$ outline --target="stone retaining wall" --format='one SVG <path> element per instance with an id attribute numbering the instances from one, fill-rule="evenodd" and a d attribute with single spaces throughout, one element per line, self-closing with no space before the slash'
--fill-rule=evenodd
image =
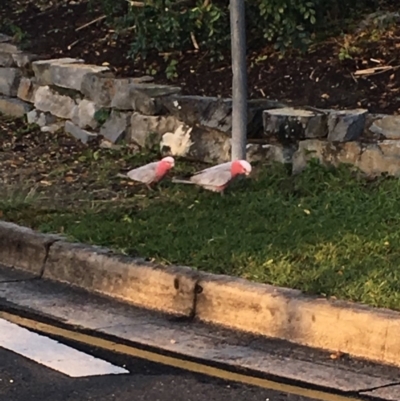
<path id="1" fill-rule="evenodd" d="M 26 115 L 28 122 L 38 124 L 43 131 L 54 132 L 59 129 L 63 129 L 86 144 L 100 136 L 107 147 L 123 141 L 137 144 L 141 148 L 161 147 L 161 152 L 216 164 L 230 159 L 232 119 L 232 103 L 230 99 L 182 95 L 179 87 L 154 84 L 153 77 L 117 78 L 107 66 L 88 65 L 81 59 L 62 58 L 49 60 L 20 50 L 12 43 L 11 38 L 0 34 L 0 113 L 18 117 Z M 309 107 L 293 108 L 279 102 L 266 99 L 250 99 L 248 106 L 248 157 L 249 161 L 292 163 L 294 173 L 301 172 L 311 158 L 317 158 L 323 163 L 335 165 L 342 163 L 353 164 L 369 175 L 384 173 L 400 176 L 400 116 L 374 115 L 365 110 L 321 110 Z"/>

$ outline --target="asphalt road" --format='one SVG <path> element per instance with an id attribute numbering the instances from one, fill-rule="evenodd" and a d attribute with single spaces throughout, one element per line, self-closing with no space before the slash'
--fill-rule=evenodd
<path id="1" fill-rule="evenodd" d="M 91 400 L 102 401 L 145 401 L 221 401 L 225 400 L 246 401 L 311 401 L 311 399 L 221 380 L 134 358 L 69 342 L 65 342 L 70 346 L 127 369 L 129 374 L 72 378 L 25 358 L 25 357 L 0 347 L 0 400 L 5 401 L 87 401 Z"/>

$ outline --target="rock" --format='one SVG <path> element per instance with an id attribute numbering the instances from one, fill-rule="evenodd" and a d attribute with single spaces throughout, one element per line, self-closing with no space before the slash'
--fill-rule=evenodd
<path id="1" fill-rule="evenodd" d="M 360 138 L 364 130 L 366 120 L 367 110 L 363 109 L 357 109 L 353 110 L 331 111 L 328 116 L 328 140 L 332 142 L 341 142 L 354 141 Z"/>
<path id="2" fill-rule="evenodd" d="M 34 98 L 34 104 L 35 108 L 41 111 L 46 111 L 58 117 L 65 119 L 70 119 L 72 115 L 72 112 L 76 104 L 74 100 L 67 96 L 61 95 L 56 92 L 52 90 L 47 86 L 41 86 L 36 90 Z"/>
<path id="3" fill-rule="evenodd" d="M 47 132 L 54 133 L 63 128 L 65 124 L 64 121 L 57 121 L 55 123 L 41 127 L 41 131 L 43 132 Z"/>
<path id="4" fill-rule="evenodd" d="M 23 116 L 31 110 L 31 105 L 20 100 L 15 98 L 9 98 L 4 96 L 0 96 L 0 113 L 11 116 L 17 117 L 21 117 Z"/>
<path id="5" fill-rule="evenodd" d="M 156 114 L 161 110 L 157 105 L 155 100 L 151 98 L 147 95 L 139 91 L 137 91 L 128 85 L 129 86 L 123 86 L 117 90 L 111 101 L 111 107 L 116 109 L 128 111 L 131 110 L 140 112 L 142 114 L 151 116 Z"/>
<path id="6" fill-rule="evenodd" d="M 250 162 L 261 162 L 268 165 L 275 162 L 279 163 L 288 164 L 292 163 L 292 158 L 296 148 L 295 146 L 289 147 L 284 147 L 280 145 L 268 144 L 263 144 L 249 143 L 246 147 L 246 159 Z"/>
<path id="7" fill-rule="evenodd" d="M 51 65 L 55 63 L 60 64 L 75 64 L 84 63 L 84 60 L 80 59 L 66 58 L 61 58 L 59 59 L 54 59 L 34 61 L 32 64 L 32 69 L 35 75 L 38 84 L 43 86 L 47 85 L 51 85 L 53 84 L 51 75 L 50 70 Z"/>
<path id="8" fill-rule="evenodd" d="M 17 91 L 17 97 L 27 102 L 33 103 L 36 91 L 39 86 L 37 84 L 34 79 L 26 78 L 27 77 L 22 77 Z"/>
<path id="9" fill-rule="evenodd" d="M 307 138 L 321 138 L 327 136 L 327 126 L 326 122 L 327 118 L 325 114 L 312 111 L 287 107 L 263 111 L 264 129 L 264 133 L 267 138 L 275 139 L 280 143 L 285 145 L 297 142 L 299 140 Z"/>
<path id="10" fill-rule="evenodd" d="M 187 96 L 174 95 L 164 98 L 162 101 L 163 107 L 173 116 L 191 126 L 196 125 L 201 125 L 205 127 L 217 129 L 226 133 L 230 133 L 232 129 L 232 99 L 223 99 L 215 97 Z M 248 138 L 258 137 L 262 132 L 262 111 L 276 107 L 283 107 L 282 104 L 266 99 L 256 99 L 248 101 Z"/>
<path id="11" fill-rule="evenodd" d="M 28 124 L 33 124 L 37 123 L 37 122 L 39 118 L 39 111 L 35 109 L 29 111 L 26 116 L 27 116 L 27 120 Z"/>
<path id="12" fill-rule="evenodd" d="M 63 63 L 55 62 L 50 64 L 49 69 L 49 73 L 52 84 L 63 88 L 76 90 L 79 91 L 81 90 L 82 81 L 84 76 L 89 73 L 92 74 L 105 72 L 109 71 L 109 67 L 84 64 L 72 63 Z"/>
<path id="13" fill-rule="evenodd" d="M 153 115 L 157 114 L 161 111 L 162 105 L 158 99 L 181 92 L 181 88 L 169 86 L 151 84 L 131 83 L 127 84 L 120 80 L 115 80 L 115 92 L 111 101 L 111 107 L 121 110 L 130 110 L 137 111 L 145 115 Z"/>
<path id="14" fill-rule="evenodd" d="M 383 118 L 387 116 L 386 114 L 382 114 L 368 113 L 366 116 L 365 124 L 363 133 L 360 139 L 361 141 L 368 142 L 372 142 L 385 139 L 381 134 L 372 132 L 370 128 L 375 121 Z"/>
<path id="15" fill-rule="evenodd" d="M 22 53 L 22 51 L 15 45 L 11 43 L 4 43 L 0 42 L 0 52 L 2 53 L 6 53 L 13 54 Z"/>
<path id="16" fill-rule="evenodd" d="M 66 121 L 65 124 L 64 128 L 65 132 L 66 132 L 72 135 L 83 143 L 85 144 L 89 143 L 97 138 L 97 134 L 83 129 L 77 126 L 73 123 L 70 121 Z"/>
<path id="17" fill-rule="evenodd" d="M 0 67 L 14 67 L 15 65 L 14 60 L 12 56 L 12 54 L 0 51 Z"/>
<path id="18" fill-rule="evenodd" d="M 12 56 L 14 63 L 15 66 L 19 68 L 26 69 L 30 67 L 32 62 L 38 60 L 39 60 L 40 57 L 38 55 L 30 53 L 26 53 L 20 52 L 22 53 L 17 53 Z"/>
<path id="19" fill-rule="evenodd" d="M 203 127 L 189 127 L 182 123 L 174 132 L 169 132 L 164 134 L 160 143 L 160 148 L 163 154 L 166 155 L 185 157 L 209 163 L 222 163 L 230 160 L 231 142 L 230 137 L 221 131 Z"/>
<path id="20" fill-rule="evenodd" d="M 162 135 L 168 132 L 174 132 L 183 123 L 172 116 L 147 116 L 134 112 L 131 117 L 131 127 L 129 140 L 144 148 L 150 148 L 160 143 Z"/>
<path id="21" fill-rule="evenodd" d="M 38 110 L 34 109 L 27 113 L 27 120 L 29 124 L 36 124 L 42 127 L 56 123 L 57 119 L 56 117 L 51 114 L 47 112 L 41 112 Z"/>
<path id="22" fill-rule="evenodd" d="M 191 133 L 191 139 L 193 143 L 190 149 L 188 156 L 194 159 L 208 163 L 216 164 L 230 161 L 231 157 L 231 137 L 215 129 L 200 127 L 194 127 Z"/>
<path id="23" fill-rule="evenodd" d="M 369 131 L 370 131 L 374 134 L 387 139 L 400 140 L 400 116 L 388 116 L 390 115 L 382 117 L 384 118 L 375 119 L 369 127 Z"/>
<path id="24" fill-rule="evenodd" d="M 248 138 L 262 138 L 264 132 L 263 111 L 268 110 L 287 107 L 282 103 L 275 101 L 267 99 L 248 99 L 248 121 L 247 134 Z M 231 132 L 231 129 L 228 131 Z"/>
<path id="25" fill-rule="evenodd" d="M 0 33 L 0 43 L 10 42 L 12 41 L 12 37 L 9 36 L 4 34 Z"/>
<path id="26" fill-rule="evenodd" d="M 360 142 L 350 142 L 334 143 L 324 140 L 310 139 L 299 142 L 298 150 L 294 153 L 292 170 L 294 174 L 300 173 L 302 171 L 306 168 L 308 162 L 312 159 L 317 159 L 321 164 L 337 166 L 341 163 L 356 164 L 362 149 Z"/>
<path id="27" fill-rule="evenodd" d="M 99 145 L 100 148 L 107 149 L 119 150 L 121 149 L 121 145 L 117 145 L 105 139 L 102 139 Z"/>
<path id="28" fill-rule="evenodd" d="M 13 67 L 15 66 L 15 62 L 13 56 L 14 55 L 22 52 L 16 46 L 10 43 L 1 43 L 0 41 L 0 67 Z"/>
<path id="29" fill-rule="evenodd" d="M 139 77 L 135 77 L 129 78 L 131 84 L 132 83 L 136 84 L 143 83 L 150 83 L 154 81 L 154 77 L 150 76 L 141 76 Z"/>
<path id="30" fill-rule="evenodd" d="M 107 120 L 102 126 L 100 130 L 100 134 L 110 142 L 114 144 L 120 142 L 128 137 L 130 133 L 131 119 L 132 113 L 128 112 L 121 112 L 117 110 L 112 110 L 110 116 Z"/>
<path id="31" fill-rule="evenodd" d="M 295 153 L 293 159 L 293 173 L 298 173 L 303 171 L 310 159 L 315 158 L 325 165 L 331 165 L 336 167 L 342 163 L 353 165 L 368 176 L 373 177 L 378 176 L 384 173 L 395 176 L 400 177 L 400 142 L 396 140 L 386 140 L 375 143 L 345 142 L 341 142 L 333 143 L 328 141 L 312 140 L 307 140 L 299 143 L 299 149 Z"/>
<path id="32" fill-rule="evenodd" d="M 13 97 L 17 97 L 18 88 L 20 81 L 22 75 L 19 69 L 15 68 L 0 68 L 0 94 Z"/>
<path id="33" fill-rule="evenodd" d="M 368 144 L 364 145 L 359 159 L 355 164 L 362 172 L 371 177 L 379 176 L 383 173 L 394 176 L 400 177 L 400 142 L 396 140 L 384 140 L 373 144 Z"/>
<path id="34" fill-rule="evenodd" d="M 225 99 L 214 97 L 190 96 L 170 96 L 164 100 L 163 105 L 171 115 L 191 126 L 196 125 L 200 125 L 211 128 L 214 128 L 224 132 L 229 132 L 231 128 L 231 123 L 232 103 L 230 99 Z"/>
<path id="35" fill-rule="evenodd" d="M 113 107 L 122 110 L 136 110 L 150 115 L 156 111 L 159 107 L 154 100 L 150 99 L 153 97 L 164 96 L 172 92 L 174 93 L 181 88 L 175 88 L 167 86 L 145 84 L 144 82 L 148 82 L 152 77 L 124 78 L 115 78 L 114 74 L 108 72 L 97 74 L 88 74 L 83 77 L 81 88 L 81 92 L 88 98 L 93 101 L 98 105 L 102 107 Z"/>
<path id="36" fill-rule="evenodd" d="M 34 54 L 22 52 L 18 47 L 10 43 L 0 43 L 0 66 L 5 67 L 16 67 L 25 69 L 29 66 L 31 62 L 39 59 L 39 56 Z"/>
<path id="37" fill-rule="evenodd" d="M 141 83 L 133 82 L 129 85 L 132 90 L 140 92 L 146 95 L 151 98 L 155 98 L 167 96 L 182 92 L 180 87 L 176 87 L 165 85 L 159 85 L 148 83 Z M 121 89 L 123 88 L 118 88 Z"/>
<path id="38" fill-rule="evenodd" d="M 115 93 L 115 80 L 114 75 L 110 72 L 105 73 L 95 74 L 88 73 L 82 78 L 81 87 L 80 91 L 89 99 L 94 102 L 97 106 L 104 107 L 110 107 L 112 98 Z"/>
<path id="39" fill-rule="evenodd" d="M 163 154 L 185 157 L 211 163 L 218 163 L 230 160 L 230 153 L 231 145 L 229 136 L 221 131 L 203 127 L 191 127 L 187 125 L 173 116 L 147 116 L 134 112 L 131 118 L 131 129 L 130 140 L 136 144 L 143 148 L 150 148 L 159 145 Z"/>
<path id="40" fill-rule="evenodd" d="M 95 129 L 99 127 L 99 122 L 95 118 L 95 113 L 100 109 L 94 102 L 84 99 L 79 102 L 79 104 L 74 107 L 71 114 L 71 119 L 73 123 L 81 128 L 88 128 Z"/>

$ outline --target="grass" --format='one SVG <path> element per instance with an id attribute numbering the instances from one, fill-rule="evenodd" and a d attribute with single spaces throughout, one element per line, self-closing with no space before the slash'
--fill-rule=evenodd
<path id="1" fill-rule="evenodd" d="M 161 185 L 160 190 L 147 195 L 146 191 L 118 200 L 76 202 L 65 207 L 43 208 L 39 197 L 13 196 L 17 199 L 24 199 L 15 206 L 7 194 L 0 195 L 0 207 L 5 219 L 28 225 L 45 232 L 61 232 L 73 240 L 110 247 L 126 254 L 143 256 L 168 264 L 182 264 L 212 272 L 239 276 L 255 281 L 299 289 L 307 293 L 357 301 L 372 305 L 400 310 L 400 182 L 392 177 L 370 181 L 344 167 L 334 170 L 313 164 L 299 176 L 290 176 L 283 165 L 255 170 L 255 177 L 235 183 L 224 197 L 189 186 L 175 185 L 167 181 Z"/>

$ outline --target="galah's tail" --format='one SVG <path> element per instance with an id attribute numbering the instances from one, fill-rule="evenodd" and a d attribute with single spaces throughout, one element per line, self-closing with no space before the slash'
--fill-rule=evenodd
<path id="1" fill-rule="evenodd" d="M 189 180 L 180 179 L 174 178 L 172 178 L 172 182 L 175 183 L 190 184 L 194 185 L 195 183 Z"/>

